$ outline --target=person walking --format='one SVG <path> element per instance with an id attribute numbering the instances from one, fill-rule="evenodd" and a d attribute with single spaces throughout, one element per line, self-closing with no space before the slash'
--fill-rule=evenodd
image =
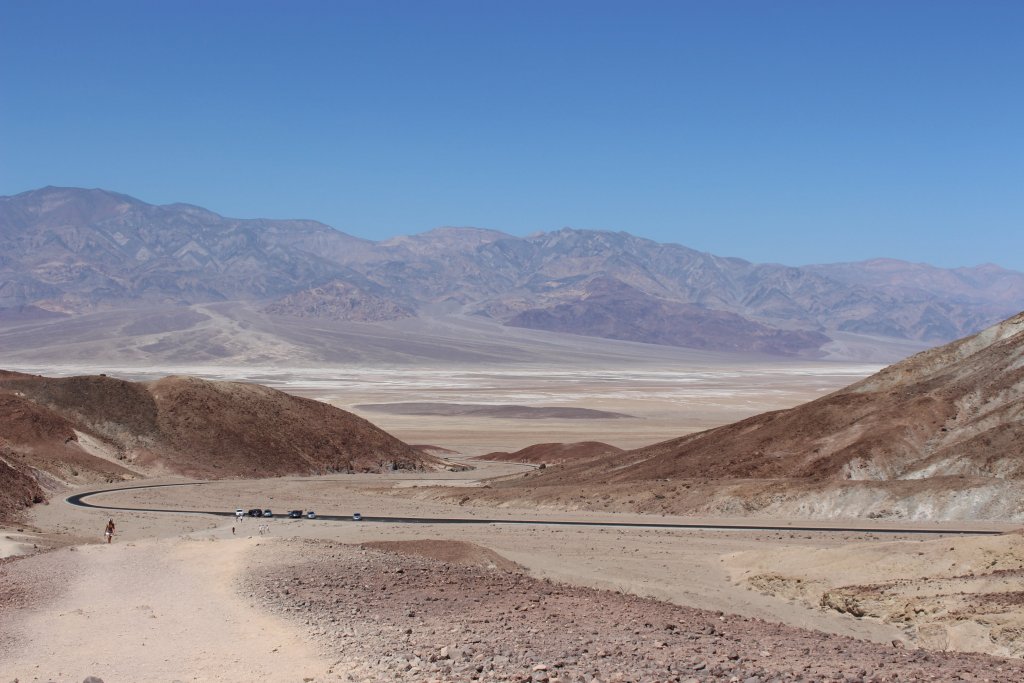
<path id="1" fill-rule="evenodd" d="M 112 518 L 109 519 L 105 529 L 104 535 L 108 544 L 111 543 L 114 534 L 115 528 L 115 524 Z"/>

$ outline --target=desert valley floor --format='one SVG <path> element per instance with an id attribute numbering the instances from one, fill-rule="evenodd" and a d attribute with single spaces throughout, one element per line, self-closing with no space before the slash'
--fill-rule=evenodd
<path id="1" fill-rule="evenodd" d="M 468 503 L 457 494 L 499 476 L 522 476 L 530 466 L 473 459 L 491 451 L 513 451 L 534 443 L 596 440 L 631 448 L 818 397 L 875 371 L 875 366 L 819 363 L 749 364 L 729 368 L 705 366 L 675 370 L 469 369 L 409 372 L 246 370 L 227 368 L 166 369 L 217 379 L 248 379 L 323 400 L 362 415 L 409 443 L 434 445 L 452 465 L 469 464 L 474 470 L 230 481 L 100 494 L 88 502 L 115 507 L 218 511 L 267 506 L 279 516 L 267 521 L 193 514 L 112 511 L 71 507 L 61 494 L 0 533 L 0 556 L 29 552 L 28 558 L 0 560 L 0 681 L 81 681 L 88 676 L 113 681 L 722 681 L 1023 680 L 1021 574 L 1024 540 L 1008 523 L 957 523 L 956 529 L 1010 532 L 998 535 L 892 533 L 894 522 L 859 520 L 857 526 L 878 531 L 786 531 L 798 520 L 772 520 L 773 532 L 503 524 L 432 524 L 280 519 L 281 512 L 299 508 L 327 515 L 393 516 L 607 522 L 702 522 L 694 518 Z M 631 417 L 513 419 L 499 415 L 410 414 L 358 406 L 407 403 L 587 408 Z M 51 374 L 108 373 L 137 380 L 158 374 L 123 368 L 18 368 Z M 111 515 L 118 525 L 113 544 L 102 544 L 102 526 Z M 912 527 L 933 533 L 942 525 L 919 522 Z M 179 478 L 134 483 L 184 483 Z"/>
<path id="2" fill-rule="evenodd" d="M 6 369 L 51 376 L 106 374 L 132 380 L 147 380 L 170 374 L 193 375 L 213 380 L 251 381 L 298 395 L 321 400 L 364 417 L 408 443 L 438 445 L 468 457 L 496 451 L 514 451 L 535 443 L 598 440 L 623 448 L 637 447 L 726 423 L 769 410 L 789 407 L 818 397 L 881 369 L 877 364 L 752 359 L 723 363 L 720 356 L 685 350 L 676 350 L 646 362 L 634 361 L 620 366 L 565 362 L 557 366 L 548 361 L 532 366 L 480 366 L 307 368 L 194 365 L 151 368 L 86 365 L 14 366 Z M 456 415 L 402 415 L 381 409 L 365 410 L 360 406 L 411 403 L 495 406 L 498 412 L 509 406 L 583 408 L 627 415 L 612 419 L 567 419 L 554 414 L 541 420 Z"/>

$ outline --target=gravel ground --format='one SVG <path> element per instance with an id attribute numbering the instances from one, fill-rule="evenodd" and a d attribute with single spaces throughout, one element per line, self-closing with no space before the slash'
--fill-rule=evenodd
<path id="1" fill-rule="evenodd" d="M 299 624 L 334 662 L 332 674 L 353 681 L 499 681 L 576 682 L 735 681 L 741 683 L 766 683 L 772 681 L 1024 681 L 1024 662 L 981 655 L 904 649 L 901 642 L 886 646 L 752 619 L 688 608 L 620 593 L 582 588 L 531 578 L 523 573 L 494 569 L 469 561 L 463 548 L 457 562 L 444 562 L 413 554 L 390 552 L 321 540 L 297 540 L 257 545 L 253 561 L 266 568 L 238 585 L 243 594 L 260 606 Z"/>
<path id="2" fill-rule="evenodd" d="M 31 612 L 38 606 L 52 600 L 66 592 L 69 584 L 76 580 L 78 574 L 74 561 L 66 557 L 59 558 L 57 553 L 47 552 L 28 557 L 18 557 L 0 558 L 0 653 L 6 653 L 17 644 L 23 635 L 13 625 L 20 616 Z M 3 667 L 0 666 L 0 680 L 5 683 Z M 0 664 L 4 659 L 0 655 Z"/>

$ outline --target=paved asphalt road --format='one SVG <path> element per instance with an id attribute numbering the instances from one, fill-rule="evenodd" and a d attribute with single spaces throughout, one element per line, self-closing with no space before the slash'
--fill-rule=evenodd
<path id="1" fill-rule="evenodd" d="M 1005 532 L 989 530 L 970 530 L 951 528 L 880 528 L 739 524 L 630 522 L 560 521 L 519 519 L 445 518 L 410 517 L 371 517 L 364 516 L 359 523 L 483 524 L 497 524 L 629 528 L 727 530 L 764 531 L 841 532 L 881 534 L 970 535 L 997 535 Z M 66 498 L 66 502 L 75 506 L 108 510 L 185 514 L 197 514 L 230 517 L 235 517 L 234 511 L 139 508 L 93 504 L 85 501 L 92 496 L 120 491 L 181 486 L 201 486 L 212 482 L 194 482 L 190 483 L 162 484 L 115 488 L 79 493 Z M 318 515 L 316 520 L 355 522 L 350 515 Z M 286 517 L 279 513 L 276 518 Z"/>

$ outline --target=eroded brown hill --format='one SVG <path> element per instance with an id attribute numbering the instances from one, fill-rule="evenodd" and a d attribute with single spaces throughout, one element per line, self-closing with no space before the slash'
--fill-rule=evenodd
<path id="1" fill-rule="evenodd" d="M 35 503 L 43 502 L 45 496 L 44 491 L 31 473 L 23 470 L 15 463 L 15 452 L 0 441 L 0 521 L 4 521 L 13 514 Z"/>
<path id="2" fill-rule="evenodd" d="M 134 478 L 138 474 L 118 461 L 118 443 L 104 437 L 92 425 L 103 425 L 95 408 L 111 407 L 110 420 L 115 421 L 128 416 L 119 413 L 101 399 L 102 392 L 94 392 L 97 396 L 96 405 L 90 405 L 83 399 L 88 395 L 86 378 L 70 378 L 77 381 L 52 387 L 63 407 L 61 411 L 36 401 L 33 390 L 43 389 L 43 377 L 34 382 L 32 376 L 3 373 L 0 377 L 0 443 L 5 444 L 2 458 L 12 470 L 30 478 L 45 490 L 55 490 L 63 485 L 116 481 Z M 123 424 L 132 426 L 128 419 Z"/>
<path id="3" fill-rule="evenodd" d="M 0 371 L 0 444 L 7 444 L 1 460 L 22 480 L 26 474 L 45 489 L 100 480 L 113 481 L 163 473 L 209 478 L 301 475 L 343 471 L 364 472 L 391 469 L 422 469 L 435 461 L 363 419 L 323 403 L 252 384 L 208 381 L 193 377 L 171 377 L 139 384 L 103 376 L 52 378 Z M 4 470 L 2 480 L 14 482 L 17 476 Z M 18 499 L 37 493 L 28 489 Z"/>
<path id="4" fill-rule="evenodd" d="M 1024 313 L 973 336 L 911 357 L 845 389 L 792 409 L 766 413 L 729 425 L 615 455 L 560 466 L 499 483 L 477 495 L 482 499 L 588 508 L 659 512 L 810 517 L 1005 518 L 1024 518 L 1020 494 L 1024 487 Z"/>
<path id="5" fill-rule="evenodd" d="M 589 473 L 563 470 L 563 476 L 618 482 L 672 478 L 800 478 L 846 480 L 893 480 L 956 475 L 1024 479 L 1024 313 L 973 336 L 914 356 L 843 390 L 792 409 L 763 414 L 733 424 L 611 457 Z"/>
<path id="6" fill-rule="evenodd" d="M 587 442 L 534 444 L 515 452 L 496 452 L 483 455 L 479 459 L 491 461 L 518 462 L 545 464 L 573 462 L 624 453 L 623 449 L 605 443 L 592 441 Z"/>
<path id="7" fill-rule="evenodd" d="M 179 468 L 207 476 L 266 476 L 290 474 L 312 474 L 342 471 L 369 472 L 390 469 L 420 469 L 431 460 L 419 451 L 381 430 L 365 419 L 318 401 L 297 397 L 259 385 L 234 382 L 211 382 L 192 377 L 168 377 L 145 385 L 157 406 L 159 435 L 177 454 L 175 461 Z"/>

